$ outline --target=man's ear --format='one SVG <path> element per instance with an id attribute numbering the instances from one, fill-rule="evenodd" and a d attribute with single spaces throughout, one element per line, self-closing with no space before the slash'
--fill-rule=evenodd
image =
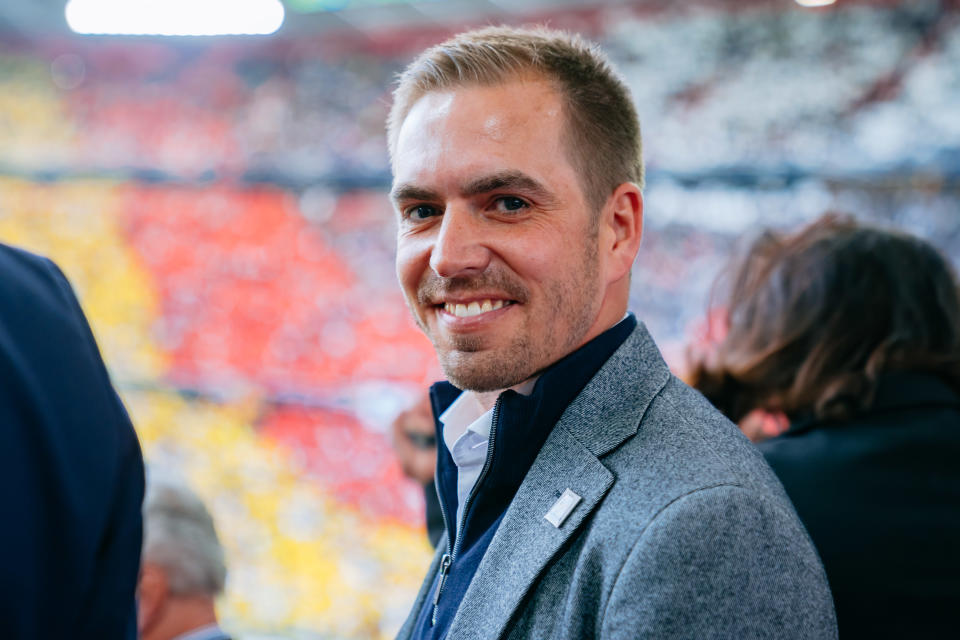
<path id="1" fill-rule="evenodd" d="M 643 196 L 638 186 L 632 183 L 623 183 L 617 187 L 608 200 L 600 225 L 606 225 L 602 249 L 608 256 L 607 261 L 610 267 L 610 281 L 615 281 L 629 274 L 641 242 L 643 231 Z"/>
<path id="2" fill-rule="evenodd" d="M 146 636 L 149 632 L 160 620 L 168 597 L 169 587 L 166 573 L 157 565 L 147 562 L 142 564 L 137 590 L 137 617 L 139 636 Z"/>

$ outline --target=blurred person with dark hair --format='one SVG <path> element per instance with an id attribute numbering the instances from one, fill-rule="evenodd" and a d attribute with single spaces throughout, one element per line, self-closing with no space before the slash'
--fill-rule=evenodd
<path id="1" fill-rule="evenodd" d="M 783 483 L 820 552 L 834 594 L 841 637 L 954 637 L 960 602 L 960 296 L 957 279 L 946 259 L 926 242 L 912 236 L 863 226 L 847 217 L 828 215 L 797 233 L 768 232 L 756 241 L 735 271 L 727 303 L 729 330 L 709 359 L 696 365 L 692 382 L 732 420 L 754 422 L 765 417 L 787 427 L 783 434 L 758 445 Z"/>
<path id="2" fill-rule="evenodd" d="M 230 640 L 217 623 L 214 599 L 223 592 L 226 576 L 224 552 L 217 535 L 212 517 L 197 495 L 184 485 L 167 481 L 150 482 L 144 504 L 144 534 L 143 559 L 138 588 L 138 623 L 142 640 Z"/>
<path id="3" fill-rule="evenodd" d="M 444 526 L 435 484 L 436 455 L 437 457 L 435 429 L 429 395 L 424 393 L 416 403 L 400 413 L 392 423 L 392 444 L 404 474 L 424 487 L 427 535 L 431 545 L 435 547 L 443 534 Z"/>
<path id="4" fill-rule="evenodd" d="M 0 638 L 13 639 L 69 638 L 74 639 L 133 638 L 137 635 L 134 596 L 140 554 L 144 477 L 140 447 L 130 420 L 110 380 L 93 336 L 72 289 L 62 272 L 50 260 L 0 244 L 0 503 L 6 518 L 0 530 L 0 547 L 3 551 L 0 573 Z"/>

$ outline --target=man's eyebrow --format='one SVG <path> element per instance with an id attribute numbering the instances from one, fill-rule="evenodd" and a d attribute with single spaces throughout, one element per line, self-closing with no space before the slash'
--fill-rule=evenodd
<path id="1" fill-rule="evenodd" d="M 390 199 L 394 202 L 423 201 L 436 201 L 441 198 L 436 192 L 411 184 L 407 183 L 395 186 L 390 193 Z"/>
<path id="2" fill-rule="evenodd" d="M 470 197 L 498 190 L 516 190 L 528 193 L 542 200 L 550 201 L 554 199 L 553 193 L 537 180 L 519 171 L 504 171 L 473 180 L 465 184 L 461 189 L 462 196 Z"/>
<path id="3" fill-rule="evenodd" d="M 542 201 L 549 202 L 554 200 L 555 196 L 543 184 L 531 177 L 519 171 L 504 171 L 474 179 L 462 186 L 461 195 L 465 197 L 471 197 L 499 190 L 515 190 L 528 193 Z M 404 183 L 394 187 L 390 194 L 390 199 L 394 202 L 424 201 L 433 202 L 441 200 L 441 196 L 435 191 L 409 183 Z"/>

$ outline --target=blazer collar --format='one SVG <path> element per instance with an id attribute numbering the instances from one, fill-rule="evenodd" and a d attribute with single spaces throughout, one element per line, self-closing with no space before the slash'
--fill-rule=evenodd
<path id="1" fill-rule="evenodd" d="M 644 324 L 640 323 L 636 328 L 584 389 L 568 407 L 558 424 L 564 426 L 593 455 L 601 457 L 618 447 L 629 437 L 637 433 L 642 417 L 651 401 L 663 388 L 671 376 L 670 370 Z"/>
<path id="2" fill-rule="evenodd" d="M 567 408 L 546 440 L 510 505 L 475 574 L 449 630 L 448 638 L 492 640 L 500 636 L 525 595 L 553 557 L 584 523 L 615 482 L 614 474 L 599 460 L 637 432 L 647 407 L 668 381 L 670 372 L 644 326 L 639 324 Z M 554 526 L 544 517 L 563 492 L 568 488 L 582 499 L 559 526 Z"/>

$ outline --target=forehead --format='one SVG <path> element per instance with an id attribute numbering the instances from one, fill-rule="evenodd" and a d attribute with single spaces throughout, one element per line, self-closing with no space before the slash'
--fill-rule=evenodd
<path id="1" fill-rule="evenodd" d="M 464 179 L 479 172 L 517 170 L 541 178 L 566 164 L 562 138 L 564 116 L 560 96 L 548 81 L 537 79 L 518 79 L 490 86 L 468 86 L 426 93 L 415 103 L 402 123 L 398 134 L 393 166 L 395 182 L 419 182 L 457 175 Z"/>

